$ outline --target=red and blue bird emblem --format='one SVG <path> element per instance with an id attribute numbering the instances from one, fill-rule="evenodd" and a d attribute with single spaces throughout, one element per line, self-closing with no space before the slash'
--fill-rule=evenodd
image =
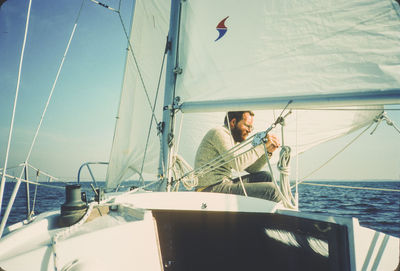
<path id="1" fill-rule="evenodd" d="M 228 15 L 227 17 L 220 21 L 217 26 L 216 28 L 219 33 L 219 35 L 217 39 L 214 41 L 217 41 L 223 37 L 226 33 L 228 29 L 227 28 L 225 25 L 225 21 L 230 17 Z"/>

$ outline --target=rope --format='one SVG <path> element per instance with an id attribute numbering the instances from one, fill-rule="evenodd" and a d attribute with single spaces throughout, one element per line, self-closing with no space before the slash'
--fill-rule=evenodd
<path id="1" fill-rule="evenodd" d="M 340 188 L 353 189 L 368 190 L 381 191 L 396 192 L 400 192 L 400 190 L 398 189 L 392 189 L 380 188 L 362 187 L 355 187 L 351 186 L 335 185 L 324 184 L 312 183 L 307 183 L 303 182 L 302 184 L 309 185 L 318 186 L 333 187 Z"/>
<path id="2" fill-rule="evenodd" d="M 238 169 L 238 166 L 236 158 L 252 150 L 256 146 L 260 144 L 264 144 L 264 150 L 265 148 L 265 142 L 259 137 L 265 137 L 271 130 L 275 128 L 277 124 L 282 124 L 287 116 L 291 114 L 291 110 L 286 114 L 282 117 L 283 114 L 287 108 L 292 102 L 292 100 L 290 100 L 285 107 L 281 112 L 279 116 L 273 124 L 263 132 L 258 133 L 251 136 L 244 141 L 239 144 L 234 145 L 232 141 L 233 147 L 204 165 L 194 170 L 189 171 L 189 172 L 182 176 L 182 178 L 191 177 L 193 178 L 201 176 L 210 172 L 223 165 L 235 160 L 236 166 Z M 236 154 L 240 150 L 250 144 L 254 146 L 247 150 L 242 153 Z M 240 174 L 239 176 L 240 182 L 245 195 L 247 196 Z M 228 161 L 226 158 L 227 156 L 232 156 Z M 231 134 L 230 126 L 228 127 L 230 134 Z M 271 174 L 273 174 L 272 171 L 271 169 Z M 233 139 L 231 137 L 231 142 Z"/>
<path id="3" fill-rule="evenodd" d="M 98 204 L 95 202 L 90 204 L 89 204 L 88 208 L 85 214 L 80 220 L 80 221 L 73 225 L 57 233 L 53 236 L 51 240 L 52 244 L 53 257 L 54 263 L 54 269 L 57 271 L 57 270 L 61 270 L 59 266 L 59 258 L 57 252 L 57 244 L 60 240 L 64 239 L 69 236 L 85 223 L 92 211 L 95 204 Z"/>
<path id="4" fill-rule="evenodd" d="M 276 190 L 282 199 L 282 201 L 285 207 L 293 209 L 297 208 L 296 207 L 291 201 L 291 198 L 293 197 L 287 197 L 283 191 L 282 191 L 281 187 L 277 182 L 274 176 L 272 168 L 268 154 L 267 148 L 266 147 L 264 143 L 264 145 L 265 155 L 267 159 L 268 166 L 271 174 L 272 181 L 275 186 Z M 282 154 L 282 150 L 286 151 L 288 150 L 282 146 L 282 149 L 280 155 L 280 156 L 284 156 Z M 285 173 L 288 173 L 288 169 L 287 169 L 281 174 L 285 175 Z M 284 182 L 285 180 L 286 179 L 282 179 L 281 182 Z M 289 179 L 290 178 L 286 178 L 287 183 Z M 286 191 L 287 189 L 283 190 Z M 288 189 L 289 191 L 291 190 L 289 189 Z"/>
<path id="5" fill-rule="evenodd" d="M 181 160 L 186 164 L 183 168 L 189 171 L 183 175 L 179 174 L 176 174 L 178 182 L 180 181 L 189 183 L 187 188 L 191 189 L 193 185 L 197 186 L 198 177 L 208 173 L 219 167 L 232 161 L 241 155 L 242 155 L 252 150 L 250 149 L 242 153 L 235 155 L 229 160 L 224 160 L 225 157 L 231 154 L 235 151 L 239 150 L 250 143 L 250 140 L 246 144 L 242 144 L 236 145 L 232 148 L 203 166 L 196 169 L 193 169 L 182 157 Z M 174 169 L 174 163 L 171 168 L 173 171 L 178 169 Z M 177 153 L 176 155 L 180 157 Z"/>
<path id="6" fill-rule="evenodd" d="M 179 181 L 175 185 L 173 190 L 178 188 L 180 180 L 188 191 L 189 190 L 192 189 L 198 185 L 198 177 L 208 173 L 218 167 L 235 160 L 236 166 L 238 169 L 238 166 L 236 158 L 245 153 L 251 150 L 251 149 L 241 154 L 235 155 L 229 160 L 224 160 L 227 156 L 231 154 L 236 152 L 249 144 L 254 135 L 241 144 L 235 145 L 232 141 L 233 147 L 221 155 L 201 167 L 194 170 L 180 155 L 176 154 L 173 159 L 174 159 L 171 168 L 174 174 L 175 179 Z M 243 183 L 240 176 L 239 176 L 242 186 L 245 195 L 247 196 Z M 228 129 L 230 130 L 230 126 Z M 187 173 L 183 172 L 187 171 Z M 181 122 L 182 125 L 182 119 Z M 179 145 L 179 139 L 178 142 Z"/>
<path id="7" fill-rule="evenodd" d="M 183 121 L 184 114 L 182 113 L 179 115 L 181 116 L 179 124 L 179 128 L 178 133 L 177 132 L 178 137 L 175 144 L 175 152 L 178 153 L 180 145 L 181 136 L 182 132 L 180 131 L 182 131 Z"/>
<path id="8" fill-rule="evenodd" d="M 289 177 L 290 173 L 290 166 L 289 168 L 291 148 L 284 145 L 284 132 L 285 120 L 288 115 L 292 113 L 292 109 L 288 112 L 282 117 L 283 114 L 286 109 L 293 101 L 289 101 L 285 108 L 284 108 L 279 116 L 269 130 L 270 130 L 278 124 L 282 125 L 281 126 L 282 145 L 278 162 L 277 167 L 280 172 L 280 181 L 279 186 L 274 176 L 267 149 L 265 143 L 264 146 L 265 156 L 266 156 L 272 180 L 276 190 L 281 197 L 283 203 L 285 207 L 293 209 L 297 209 L 297 200 L 293 196 L 291 190 Z"/>
<path id="9" fill-rule="evenodd" d="M 290 204 L 287 205 L 287 207 L 292 208 L 296 208 L 296 200 L 293 196 L 291 190 L 289 177 L 290 173 L 290 169 L 289 165 L 290 161 L 291 148 L 288 146 L 282 146 L 280 153 L 279 161 L 278 162 L 277 167 L 280 172 L 280 189 L 282 193 L 285 198 Z"/>
<path id="10" fill-rule="evenodd" d="M 181 116 L 179 123 L 179 129 L 177 134 L 178 136 L 175 143 L 174 153 L 172 157 L 172 161 L 170 167 L 167 171 L 171 171 L 174 177 L 177 181 L 171 191 L 179 191 L 179 184 L 181 180 L 186 189 L 190 190 L 194 188 L 194 187 L 198 185 L 198 179 L 195 177 L 191 178 L 191 182 L 189 178 L 183 178 L 186 172 L 194 170 L 180 155 L 178 155 L 180 143 L 182 127 L 183 125 L 183 113 L 179 116 Z M 161 152 L 163 151 L 163 148 L 160 148 Z M 159 143 L 162 145 L 162 142 Z"/>
<path id="11" fill-rule="evenodd" d="M 213 160 L 202 167 L 199 168 L 187 173 L 182 177 L 193 176 L 201 176 L 206 174 L 225 164 L 229 163 L 235 159 L 239 156 L 244 154 L 252 150 L 252 148 L 251 148 L 246 151 L 233 156 L 232 158 L 228 160 L 224 160 L 224 158 L 232 153 L 232 151 L 229 151 Z M 241 146 L 237 151 L 243 147 L 248 145 L 249 143 L 246 144 Z M 237 145 L 235 147 L 230 150 L 235 149 Z"/>
<path id="12" fill-rule="evenodd" d="M 234 157 L 229 160 L 224 160 L 227 156 L 231 156 L 236 152 L 245 147 L 251 143 L 251 139 L 255 136 L 253 135 L 245 141 L 239 144 L 235 145 L 224 153 L 220 155 L 206 164 L 185 174 L 183 177 L 194 176 L 194 175 L 199 176 L 201 176 L 210 172 L 216 168 L 217 168 L 223 165 L 232 161 L 237 157 L 251 150 L 251 149 L 248 150 L 242 153 L 237 155 L 233 155 L 233 156 Z"/>
<path id="13" fill-rule="evenodd" d="M 180 155 L 176 154 L 174 157 L 172 164 L 172 171 L 176 180 L 178 180 L 174 186 L 175 187 L 171 190 L 178 190 L 180 181 L 181 181 L 184 186 L 187 190 L 190 190 L 194 188 L 198 185 L 198 179 L 197 177 L 189 178 L 184 178 L 182 177 L 186 171 L 191 170 L 192 170 L 192 168 L 189 163 L 186 162 Z"/>

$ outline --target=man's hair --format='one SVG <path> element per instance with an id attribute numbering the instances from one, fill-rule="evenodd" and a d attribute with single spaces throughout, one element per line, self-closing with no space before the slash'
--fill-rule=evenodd
<path id="1" fill-rule="evenodd" d="M 224 122 L 225 126 L 227 126 L 227 128 L 230 121 L 231 120 L 235 118 L 237 122 L 241 121 L 243 119 L 243 115 L 244 113 L 248 113 L 252 116 L 254 116 L 254 113 L 252 111 L 248 110 L 244 111 L 230 111 L 225 115 Z"/>

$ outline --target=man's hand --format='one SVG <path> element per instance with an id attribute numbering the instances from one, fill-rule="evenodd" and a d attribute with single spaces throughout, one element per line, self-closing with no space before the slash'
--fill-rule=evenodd
<path id="1" fill-rule="evenodd" d="M 269 153 L 273 153 L 278 147 L 279 149 L 280 144 L 279 140 L 275 135 L 271 134 L 267 134 L 267 137 L 268 141 L 266 142 L 266 146 L 267 150 Z"/>

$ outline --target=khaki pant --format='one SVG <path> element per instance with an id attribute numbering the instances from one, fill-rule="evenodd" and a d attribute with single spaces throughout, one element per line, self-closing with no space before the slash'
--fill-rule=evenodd
<path id="1" fill-rule="evenodd" d="M 277 192 L 275 186 L 272 182 L 272 178 L 269 172 L 261 171 L 260 172 L 252 173 L 245 175 L 241 177 L 246 191 L 248 196 L 253 197 L 260 198 L 268 200 L 277 202 L 281 201 L 281 198 Z M 215 184 L 209 186 L 201 190 L 201 192 L 213 192 L 230 194 L 245 195 L 239 178 L 234 178 L 236 179 L 222 181 Z"/>

